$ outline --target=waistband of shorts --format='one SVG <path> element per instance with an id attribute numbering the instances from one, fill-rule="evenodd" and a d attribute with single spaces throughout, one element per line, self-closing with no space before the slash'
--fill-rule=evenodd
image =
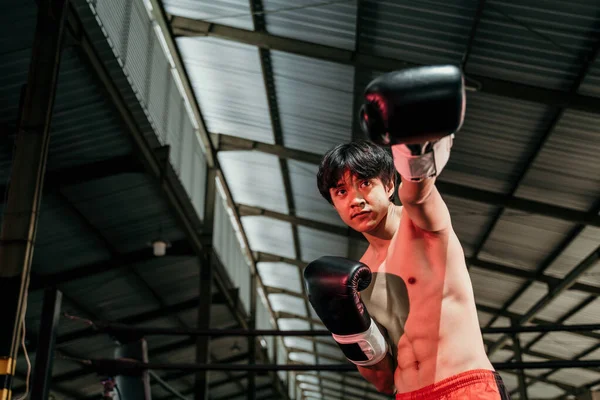
<path id="1" fill-rule="evenodd" d="M 424 387 L 415 391 L 404 393 L 400 393 L 396 394 L 396 400 L 415 400 L 437 398 L 451 393 L 459 389 L 476 383 L 489 382 L 496 382 L 496 378 L 497 372 L 492 370 L 482 369 L 476 369 L 463 372 L 444 379 L 438 382 Z"/>

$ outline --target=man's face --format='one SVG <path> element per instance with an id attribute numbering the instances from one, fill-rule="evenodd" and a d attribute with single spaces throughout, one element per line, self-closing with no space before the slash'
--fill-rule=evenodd
<path id="1" fill-rule="evenodd" d="M 379 178 L 367 179 L 361 179 L 346 171 L 342 177 L 337 183 L 336 187 L 330 188 L 330 192 L 334 207 L 344 222 L 353 229 L 359 232 L 368 232 L 376 228 L 386 214 L 390 203 L 389 199 L 394 189 L 393 182 L 385 186 Z"/>

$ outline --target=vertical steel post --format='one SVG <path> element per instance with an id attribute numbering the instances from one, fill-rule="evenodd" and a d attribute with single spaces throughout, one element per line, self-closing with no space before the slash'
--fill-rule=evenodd
<path id="1" fill-rule="evenodd" d="M 200 266 L 200 283 L 199 281 L 200 300 L 198 306 L 198 329 L 210 329 L 212 298 L 212 285 L 213 273 L 212 260 L 213 254 L 209 254 L 209 261 Z M 208 379 L 209 371 L 197 371 L 195 378 L 195 400 L 208 400 Z M 210 363 L 210 336 L 198 336 L 196 343 L 196 363 Z"/>
<path id="2" fill-rule="evenodd" d="M 118 375 L 115 377 L 116 385 L 116 391 L 118 400 L 151 400 L 151 392 L 150 387 L 149 370 L 144 370 L 140 376 Z M 148 363 L 148 352 L 147 343 L 144 338 L 141 338 L 121 343 L 115 350 L 115 358 L 133 359 L 141 362 Z"/>
<path id="3" fill-rule="evenodd" d="M 7 400 L 12 398 L 12 385 L 27 300 L 27 294 L 45 171 L 48 149 L 50 126 L 61 58 L 63 35 L 67 11 L 68 0 L 40 0 L 38 6 L 38 14 L 27 83 L 22 101 L 15 144 L 15 149 L 0 236 L 0 303 L 2 307 L 4 319 L 0 324 L 0 400 Z"/>
<path id="4" fill-rule="evenodd" d="M 54 350 L 60 317 L 62 302 L 62 293 L 54 288 L 50 288 L 45 291 L 42 312 L 40 323 L 40 329 L 37 347 L 30 400 L 45 400 L 48 398 L 50 379 L 51 381 Z"/>

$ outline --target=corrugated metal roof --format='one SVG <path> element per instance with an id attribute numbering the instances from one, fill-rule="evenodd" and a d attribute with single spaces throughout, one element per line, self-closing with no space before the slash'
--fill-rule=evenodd
<path id="1" fill-rule="evenodd" d="M 562 90 L 567 90 L 579 72 L 581 57 L 590 51 L 593 41 L 590 32 L 594 25 L 599 8 L 598 4 L 549 0 L 543 0 L 512 2 L 496 0 L 486 2 L 467 68 L 467 72 L 475 73 L 528 84 Z"/>
<path id="2" fill-rule="evenodd" d="M 241 218 L 242 222 L 243 228 L 248 238 L 249 244 L 253 251 L 264 252 L 290 258 L 296 258 L 293 242 L 292 227 L 290 223 L 262 216 L 247 216 Z"/>
<path id="3" fill-rule="evenodd" d="M 294 315 L 306 317 L 307 315 L 304 301 L 301 297 L 296 297 L 284 294 L 269 294 L 268 297 L 272 308 L 274 312 L 282 311 L 289 312 L 293 313 Z"/>
<path id="4" fill-rule="evenodd" d="M 288 213 L 288 209 L 282 175 L 278 157 L 274 155 L 251 151 L 229 151 L 218 153 L 218 159 L 232 195 L 234 202 L 262 208 L 283 213 Z"/>
<path id="5" fill-rule="evenodd" d="M 447 205 L 451 216 L 453 228 L 461 243 L 466 256 L 471 256 L 475 247 L 489 223 L 496 208 L 490 205 L 449 196 L 443 195 L 443 198 Z"/>
<path id="6" fill-rule="evenodd" d="M 536 317 L 552 321 L 556 321 L 565 315 L 590 296 L 587 294 L 576 291 L 565 291 L 564 293 L 550 301 L 550 303 L 538 313 L 537 312 Z"/>
<path id="7" fill-rule="evenodd" d="M 594 202 L 600 197 L 600 175 L 596 172 L 600 170 L 600 141 L 598 137 L 600 133 L 600 116 L 576 111 L 566 111 L 525 177 L 516 194 L 523 197 L 548 203 L 581 210 L 589 210 Z"/>
<path id="8" fill-rule="evenodd" d="M 534 139 L 540 136 L 546 128 L 552 115 L 547 106 L 476 92 L 467 92 L 467 109 L 463 127 L 455 136 L 451 156 L 447 165 L 440 177 L 441 180 L 475 187 L 496 192 L 506 192 L 516 178 L 534 144 Z"/>
<path id="9" fill-rule="evenodd" d="M 69 282 L 63 285 L 64 292 L 77 299 L 80 304 L 103 319 L 114 320 L 124 317 L 139 314 L 157 307 L 155 301 L 144 292 L 136 280 L 125 267 L 90 277 L 83 278 L 73 282 Z"/>
<path id="10" fill-rule="evenodd" d="M 163 0 L 163 4 L 166 12 L 175 15 L 202 20 L 206 20 L 220 24 L 231 26 L 239 28 L 252 30 L 253 28 L 249 5 L 249 2 L 244 0 Z"/>
<path id="11" fill-rule="evenodd" d="M 272 34 L 335 47 L 353 50 L 355 45 L 354 41 L 356 20 L 356 0 L 349 0 L 322 2 L 316 2 L 312 0 L 305 0 L 292 2 L 284 0 L 263 0 L 264 17 L 266 21 L 267 31 Z"/>
<path id="12" fill-rule="evenodd" d="M 348 251 L 348 238 L 343 236 L 333 234 L 302 226 L 298 226 L 298 234 L 300 243 L 301 255 L 303 261 L 310 262 L 322 256 L 328 255 L 335 256 L 347 257 Z"/>
<path id="13" fill-rule="evenodd" d="M 350 66 L 276 51 L 272 51 L 271 55 L 275 85 L 283 135 L 283 143 L 287 147 L 319 154 L 323 154 L 330 148 L 341 142 L 349 141 L 351 137 L 353 89 L 353 79 L 354 69 Z"/>
<path id="14" fill-rule="evenodd" d="M 265 87 L 263 83 L 259 53 L 256 47 L 215 38 L 178 38 L 177 42 L 182 59 L 186 66 L 189 78 L 199 104 L 207 129 L 212 133 L 221 133 L 274 144 L 273 132 L 270 119 Z"/>
<path id="15" fill-rule="evenodd" d="M 548 293 L 548 286 L 542 283 L 537 282 L 533 282 L 511 305 L 508 309 L 511 313 L 512 312 L 519 314 L 524 314 L 528 312 L 532 307 L 535 304 L 544 296 Z"/>
<path id="16" fill-rule="evenodd" d="M 559 277 L 563 277 L 569 272 L 595 249 L 600 241 L 600 228 L 590 227 L 586 227 L 577 237 L 546 270 L 546 273 L 552 275 Z M 578 279 L 583 282 L 590 277 L 585 275 L 585 274 Z"/>
<path id="17" fill-rule="evenodd" d="M 278 324 L 281 330 L 306 330 L 310 329 L 310 322 L 298 319 L 286 318 L 278 318 Z"/>
<path id="18" fill-rule="evenodd" d="M 148 243 L 160 236 L 170 241 L 184 238 L 184 234 L 167 211 L 166 205 L 160 197 L 157 187 L 148 176 L 140 174 L 121 174 L 65 188 L 63 191 L 69 200 L 102 235 L 114 248 L 121 252 L 127 252 L 147 247 Z M 135 205 L 135 207 L 127 207 L 123 205 Z"/>
<path id="19" fill-rule="evenodd" d="M 597 319 L 598 315 L 598 311 L 600 308 L 600 297 L 591 303 L 574 315 L 565 320 L 565 324 L 583 324 L 588 323 Z"/>
<path id="20" fill-rule="evenodd" d="M 514 266 L 521 269 L 534 270 L 548 255 L 557 245 L 563 241 L 566 234 L 573 228 L 574 224 L 566 221 L 537 215 L 513 215 L 505 211 L 487 240 L 480 254 L 480 259 Z"/>
<path id="21" fill-rule="evenodd" d="M 477 303 L 494 307 L 505 303 L 511 296 L 524 282 L 524 280 L 516 277 L 485 270 L 471 269 L 469 272 L 473 287 L 475 298 Z"/>
<path id="22" fill-rule="evenodd" d="M 64 203 L 55 196 L 49 194 L 44 196 L 40 215 L 38 221 L 38 231 L 36 237 L 36 246 L 32 263 L 33 272 L 43 275 L 62 271 L 100 261 L 109 259 L 110 255 L 89 229 Z M 65 258 L 65 254 L 70 255 Z"/>
<path id="23" fill-rule="evenodd" d="M 285 289 L 298 293 L 302 293 L 302 284 L 300 280 L 299 270 L 297 266 L 284 263 L 259 262 L 257 264 L 257 268 L 261 277 L 263 284 L 270 287 Z"/>
<path id="24" fill-rule="evenodd" d="M 49 144 L 48 170 L 79 165 L 116 156 L 130 154 L 132 150 L 131 142 L 122 132 L 121 123 L 105 100 L 104 95 L 93 81 L 93 76 L 85 66 L 74 48 L 68 48 L 63 51 L 54 107 L 51 125 L 51 136 Z"/>
<path id="25" fill-rule="evenodd" d="M 600 58 L 597 58 L 591 67 L 579 88 L 578 93 L 591 96 L 600 97 Z"/>
<path id="26" fill-rule="evenodd" d="M 200 277 L 199 279 L 200 264 L 197 257 L 174 256 L 168 255 L 168 248 L 167 255 L 163 257 L 157 257 L 143 263 L 135 265 L 134 269 L 155 292 L 169 304 L 173 304 L 188 300 L 199 295 Z"/>
<path id="27" fill-rule="evenodd" d="M 600 380 L 600 373 L 599 373 L 581 368 L 573 368 L 571 369 L 563 369 L 553 373 L 552 375 L 552 379 L 561 381 L 569 384 L 575 386 L 581 386 Z"/>
<path id="28" fill-rule="evenodd" d="M 573 359 L 573 357 L 594 345 L 598 343 L 597 339 L 588 338 L 583 336 L 568 332 L 549 332 L 546 336 L 531 347 L 531 350 L 550 355 L 567 359 Z"/>
<path id="29" fill-rule="evenodd" d="M 565 391 L 553 385 L 542 382 L 537 382 L 532 384 L 527 387 L 528 393 L 534 393 L 541 398 L 547 399 L 551 398 L 555 398 L 555 397 L 564 395 Z"/>
<path id="30" fill-rule="evenodd" d="M 316 178 L 318 170 L 318 165 L 292 160 L 288 160 L 288 165 L 295 209 L 295 214 L 300 217 L 345 227 L 346 226 L 337 213 L 331 204 L 324 199 L 318 191 Z"/>
<path id="31" fill-rule="evenodd" d="M 449 2 L 433 1 L 416 1 L 402 0 L 393 2 L 383 1 L 364 1 L 364 12 L 361 16 L 361 22 L 360 49 L 365 52 L 421 64 L 442 63 L 459 63 L 466 48 L 476 8 L 476 2 L 470 1 Z"/>

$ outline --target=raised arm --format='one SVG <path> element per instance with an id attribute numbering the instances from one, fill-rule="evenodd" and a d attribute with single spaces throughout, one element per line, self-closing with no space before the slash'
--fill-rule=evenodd
<path id="1" fill-rule="evenodd" d="M 460 129 L 464 119 L 466 100 L 463 77 L 460 69 L 454 66 L 432 66 L 408 69 L 385 74 L 374 80 L 366 87 L 365 94 L 366 101 L 361 111 L 361 127 L 376 144 L 391 146 L 395 167 L 402 177 L 402 183 L 399 189 L 399 196 L 405 211 L 413 222 L 422 229 L 433 232 L 440 232 L 450 227 L 450 216 L 448 210 L 435 186 L 435 180 L 447 163 L 454 138 L 454 133 Z"/>

